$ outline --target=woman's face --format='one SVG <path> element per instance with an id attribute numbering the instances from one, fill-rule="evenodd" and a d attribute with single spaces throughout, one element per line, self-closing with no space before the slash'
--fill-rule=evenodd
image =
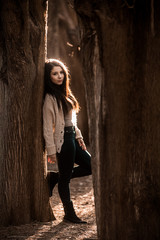
<path id="1" fill-rule="evenodd" d="M 63 69 L 59 66 L 54 66 L 52 69 L 50 74 L 51 80 L 54 84 L 61 85 L 63 83 L 64 79 L 64 73 Z"/>

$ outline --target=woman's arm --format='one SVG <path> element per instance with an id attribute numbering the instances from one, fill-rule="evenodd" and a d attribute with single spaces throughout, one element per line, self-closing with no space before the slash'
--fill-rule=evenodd
<path id="1" fill-rule="evenodd" d="M 76 139 L 78 142 L 80 146 L 83 150 L 86 150 L 86 146 L 83 140 L 83 138 L 82 134 L 80 130 L 77 126 L 77 116 L 75 116 L 76 120 L 75 130 L 76 134 Z"/>
<path id="2" fill-rule="evenodd" d="M 48 95 L 46 95 L 43 107 L 43 133 L 45 141 L 46 151 L 47 149 L 47 155 L 51 155 L 56 154 L 56 147 L 54 139 L 54 134 L 53 129 L 55 122 L 55 113 L 53 103 L 51 97 Z"/>
<path id="3" fill-rule="evenodd" d="M 80 130 L 77 126 L 76 124 L 75 129 L 76 135 L 76 139 L 80 138 L 83 139 L 83 138 L 82 134 Z"/>
<path id="4" fill-rule="evenodd" d="M 77 140 L 80 146 L 83 150 L 87 150 L 86 146 L 82 138 L 78 138 Z"/>

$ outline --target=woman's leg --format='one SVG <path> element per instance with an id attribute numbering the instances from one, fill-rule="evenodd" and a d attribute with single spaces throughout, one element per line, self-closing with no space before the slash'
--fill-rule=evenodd
<path id="1" fill-rule="evenodd" d="M 49 189 L 49 195 L 51 198 L 52 194 L 53 189 L 58 182 L 59 177 L 59 173 L 57 172 L 48 172 L 47 174 L 47 178 Z"/>
<path id="2" fill-rule="evenodd" d="M 86 151 L 82 150 L 82 149 L 79 145 L 79 143 L 75 140 L 76 151 L 75 158 L 75 163 L 80 166 L 78 166 L 73 168 L 72 177 L 73 178 L 87 176 L 92 174 L 91 167 L 91 155 Z"/>
<path id="3" fill-rule="evenodd" d="M 55 174 L 51 173 L 51 177 L 50 190 L 50 195 L 51 197 L 53 188 L 58 181 L 58 186 L 59 194 L 61 198 L 62 202 L 69 202 L 70 200 L 70 193 L 69 188 L 70 178 L 74 178 L 86 176 L 91 175 L 91 155 L 86 151 L 82 150 L 78 143 L 75 139 L 74 134 L 68 134 L 66 135 L 65 136 L 65 140 L 61 150 L 61 154 L 57 154 L 58 160 L 59 173 L 60 174 L 56 173 L 57 175 L 55 178 Z M 74 164 L 75 163 L 80 166 L 78 166 L 73 168 Z M 58 174 L 59 176 L 59 181 L 58 178 Z"/>
<path id="4" fill-rule="evenodd" d="M 75 223 L 87 223 L 79 218 L 77 216 L 74 209 L 73 204 L 70 198 L 70 192 L 69 185 L 72 174 L 72 172 L 74 164 L 76 150 L 75 141 L 75 133 L 71 133 L 73 134 L 65 134 L 64 139 L 64 143 L 61 150 L 60 154 L 57 154 L 58 160 L 59 174 L 58 189 L 61 200 L 63 204 L 65 214 L 64 219 L 65 220 Z"/>
<path id="5" fill-rule="evenodd" d="M 70 192 L 69 185 L 72 174 L 74 163 L 76 151 L 75 141 L 74 138 L 75 134 L 71 133 L 67 134 L 65 134 L 64 138 L 64 142 L 62 146 L 61 152 L 58 155 L 57 153 L 58 163 L 59 172 L 58 189 L 59 193 L 62 203 L 65 204 L 69 202 L 70 202 Z"/>

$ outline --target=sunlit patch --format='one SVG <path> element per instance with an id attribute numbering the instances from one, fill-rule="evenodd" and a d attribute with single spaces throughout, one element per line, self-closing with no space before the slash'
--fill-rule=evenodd
<path id="1" fill-rule="evenodd" d="M 74 127 L 77 123 L 77 121 L 76 112 L 74 111 L 72 111 L 72 123 Z"/>
<path id="2" fill-rule="evenodd" d="M 72 44 L 68 42 L 67 41 L 67 45 L 71 47 L 73 47 L 73 44 Z"/>

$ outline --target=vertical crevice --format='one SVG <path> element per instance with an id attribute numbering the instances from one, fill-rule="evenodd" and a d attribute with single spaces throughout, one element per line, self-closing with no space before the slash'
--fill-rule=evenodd
<path id="1" fill-rule="evenodd" d="M 151 0 L 151 33 L 153 38 L 155 36 L 155 32 L 154 19 L 154 0 Z"/>

